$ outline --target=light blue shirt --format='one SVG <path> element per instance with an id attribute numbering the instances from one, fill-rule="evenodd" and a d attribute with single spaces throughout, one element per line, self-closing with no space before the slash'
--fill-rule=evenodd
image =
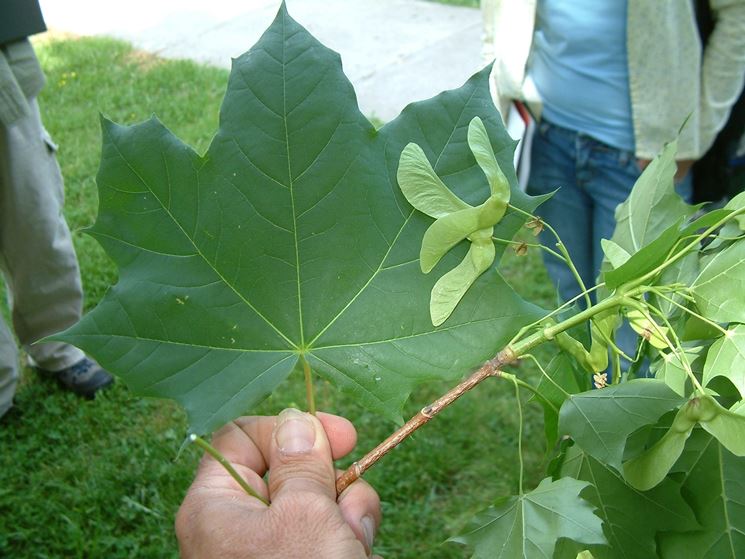
<path id="1" fill-rule="evenodd" d="M 613 147 L 633 151 L 634 145 L 626 45 L 627 0 L 538 0 L 536 26 L 529 70 L 544 105 L 544 115 L 546 119 L 560 126 L 584 133 Z"/>

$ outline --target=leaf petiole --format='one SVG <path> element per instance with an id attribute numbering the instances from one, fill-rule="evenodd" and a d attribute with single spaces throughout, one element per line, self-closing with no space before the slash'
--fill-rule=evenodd
<path id="1" fill-rule="evenodd" d="M 525 354 L 520 358 L 527 358 L 531 359 L 538 368 L 544 377 L 545 378 L 556 387 L 559 391 L 563 393 L 566 398 L 569 398 L 571 395 L 548 374 L 538 360 L 534 355 L 527 353 L 529 354 Z M 544 397 L 543 399 L 548 403 L 550 403 Z M 554 407 L 558 414 L 559 410 Z"/>
<path id="2" fill-rule="evenodd" d="M 523 381 L 513 374 L 502 371 L 500 377 L 517 384 L 521 387 L 528 389 L 532 393 L 552 408 L 558 415 L 559 409 L 550 401 L 538 390 L 527 382 Z M 557 384 L 544 372 L 551 382 L 560 390 L 565 393 L 568 398 L 569 394 Z M 522 357 L 528 357 L 526 355 Z M 530 357 L 534 357 L 531 354 Z"/>
<path id="3" fill-rule="evenodd" d="M 621 357 L 617 352 L 613 352 L 611 356 L 612 362 L 612 384 L 620 384 L 621 380 L 621 363 L 620 361 Z"/>
<path id="4" fill-rule="evenodd" d="M 299 358 L 302 360 L 304 375 L 306 390 L 306 399 L 308 407 L 308 412 L 312 415 L 316 415 L 316 409 L 314 388 L 311 368 L 307 360 L 303 355 Z"/>
<path id="5" fill-rule="evenodd" d="M 724 335 L 727 335 L 727 330 L 725 329 L 715 322 L 702 316 L 702 315 L 679 303 L 672 298 L 665 295 L 659 290 L 653 287 L 650 287 L 649 291 L 685 312 L 718 330 Z M 688 299 L 692 300 L 693 298 Z"/>
<path id="6" fill-rule="evenodd" d="M 557 308 L 542 317 L 538 320 L 520 329 L 516 335 L 509 342 L 508 346 L 511 346 L 523 338 L 523 336 L 535 328 L 546 324 L 545 322 L 569 307 L 585 295 L 581 292 L 580 294 L 567 301 Z M 605 286 L 605 283 L 600 283 L 595 286 L 587 290 L 588 294 Z"/>
<path id="7" fill-rule="evenodd" d="M 608 345 L 613 353 L 614 354 L 625 359 L 630 362 L 636 361 L 629 356 L 621 349 L 618 346 L 613 339 L 602 330 L 598 330 L 598 332 L 603 341 Z"/>
<path id="8" fill-rule="evenodd" d="M 519 389 L 521 383 L 518 383 L 517 379 L 514 375 L 510 375 L 515 388 L 516 401 L 518 412 L 519 427 L 518 430 L 518 448 L 519 470 L 519 494 L 521 497 L 524 493 L 523 486 L 524 466 L 522 446 L 523 432 L 523 423 L 524 421 Z"/>
<path id="9" fill-rule="evenodd" d="M 593 305 L 589 295 L 589 291 L 583 281 L 569 253 L 557 232 L 552 226 L 544 221 L 542 221 L 543 226 L 554 236 L 557 242 L 556 246 L 559 252 L 563 257 L 562 259 L 569 269 L 580 287 L 581 294 L 585 299 L 586 307 Z M 524 216 L 533 219 L 537 217 L 508 203 L 508 207 L 520 213 Z"/>
<path id="10" fill-rule="evenodd" d="M 565 258 L 560 254 L 550 248 L 538 243 L 526 243 L 518 241 L 505 239 L 500 238 L 492 236 L 493 241 L 501 244 L 510 245 L 523 245 L 527 247 L 533 248 L 537 248 L 543 250 L 557 258 L 565 262 L 566 262 Z"/>
<path id="11" fill-rule="evenodd" d="M 191 434 L 189 440 L 198 446 L 218 462 L 240 486 L 247 494 L 257 499 L 269 507 L 269 501 L 255 491 L 240 475 L 226 458 L 214 447 L 196 434 Z"/>

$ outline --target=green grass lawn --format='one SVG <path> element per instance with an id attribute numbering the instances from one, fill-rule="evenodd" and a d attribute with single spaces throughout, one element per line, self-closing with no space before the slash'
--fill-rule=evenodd
<path id="1" fill-rule="evenodd" d="M 459 6 L 472 7 L 476 8 L 480 6 L 480 0 L 429 0 L 441 3 L 446 4 Z"/>
<path id="2" fill-rule="evenodd" d="M 177 455 L 186 429 L 184 413 L 171 402 L 136 398 L 120 383 L 93 401 L 84 401 L 60 390 L 54 383 L 26 370 L 16 398 L 16 408 L 0 424 L 0 557 L 27 558 L 176 557 L 177 549 L 172 527 L 175 513 L 192 476 L 199 455 L 192 447 Z M 199 151 L 204 151 L 217 127 L 219 106 L 227 81 L 227 72 L 180 61 L 165 61 L 135 52 L 124 43 L 103 39 L 69 39 L 36 45 L 49 80 L 40 100 L 46 125 L 60 146 L 59 158 L 67 188 L 66 214 L 74 235 L 87 296 L 86 308 L 92 308 L 116 279 L 115 267 L 93 240 L 79 231 L 94 222 L 97 205 L 95 178 L 100 152 L 99 112 L 119 123 L 136 123 L 155 113 L 175 133 Z M 445 411 L 366 475 L 382 496 L 385 519 L 376 550 L 388 559 L 463 558 L 470 556 L 464 548 L 442 542 L 461 528 L 472 513 L 513 492 L 517 485 L 517 418 L 512 384 L 495 381 L 486 383 Z M 344 400 L 326 384 L 318 382 L 318 408 L 346 415 L 357 425 L 361 439 L 354 457 L 358 457 L 390 433 L 394 426 Z M 506 273 L 524 295 L 549 305 L 553 297 L 536 253 L 520 258 L 507 250 Z M 526 484 L 538 483 L 543 465 L 542 422 L 537 405 L 525 407 Z M 297 377 L 267 400 L 257 412 L 272 414 L 289 405 L 303 406 L 304 388 Z M 412 414 L 450 387 L 431 385 L 415 393 L 406 413 Z M 519 374 L 537 374 L 525 364 Z"/>

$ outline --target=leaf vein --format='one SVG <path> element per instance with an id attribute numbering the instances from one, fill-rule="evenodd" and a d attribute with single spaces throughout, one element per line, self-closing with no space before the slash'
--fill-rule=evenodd
<path id="1" fill-rule="evenodd" d="M 162 201 L 141 175 L 135 169 L 121 150 L 115 141 L 110 137 L 112 144 L 121 158 L 136 177 L 140 180 L 143 185 L 150 190 L 155 198 L 162 206 L 173 222 L 184 235 L 191 243 L 203 259 L 210 267 L 218 277 L 222 279 L 226 286 L 236 293 L 241 300 L 250 308 L 269 326 L 292 347 L 296 347 L 293 342 L 261 313 L 251 303 L 244 295 L 239 292 L 235 286 L 230 283 L 204 255 L 194 241 L 183 228 L 180 223 L 172 213 L 166 209 Z"/>
<path id="2" fill-rule="evenodd" d="M 285 184 L 271 176 L 259 167 L 253 162 L 249 156 L 235 138 L 230 138 L 230 140 L 234 142 L 240 152 L 249 164 L 265 177 L 271 181 L 284 188 L 289 190 L 289 186 Z"/>
<path id="3" fill-rule="evenodd" d="M 333 193 L 336 188 L 347 175 L 357 158 L 357 156 L 351 160 L 341 176 L 331 187 L 326 193 L 309 207 L 298 214 L 297 219 L 300 219 L 306 214 L 312 210 L 325 200 L 325 199 Z"/>
<path id="4" fill-rule="evenodd" d="M 368 280 L 349 301 L 329 322 L 309 343 L 309 347 L 318 340 L 358 298 L 372 282 L 377 276 L 391 251 L 412 215 L 414 211 L 412 207 L 412 210 L 402 225 L 388 249 L 381 259 L 380 264 L 377 270 L 373 272 Z"/>
<path id="5" fill-rule="evenodd" d="M 348 347 L 356 347 L 380 344 L 426 336 L 444 333 L 461 328 L 464 324 L 456 324 L 446 327 L 440 327 L 436 330 L 387 339 L 378 340 L 369 342 L 365 342 L 361 344 L 358 342 L 351 342 L 347 344 L 339 344 L 331 346 L 319 346 L 314 349 L 318 350 L 325 349 L 336 349 Z M 511 319 L 521 315 L 515 314 L 511 315 L 503 315 L 496 318 L 486 318 L 481 320 L 469 322 L 469 326 L 484 323 L 497 321 L 499 322 Z"/>

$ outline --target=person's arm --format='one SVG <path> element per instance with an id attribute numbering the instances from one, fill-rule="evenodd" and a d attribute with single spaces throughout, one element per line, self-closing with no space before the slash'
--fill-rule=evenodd
<path id="1" fill-rule="evenodd" d="M 701 75 L 700 135 L 702 148 L 708 149 L 714 141 L 717 134 L 725 124 L 732 107 L 742 91 L 745 80 L 745 0 L 710 0 L 710 5 L 716 23 L 704 50 Z"/>
<path id="2" fill-rule="evenodd" d="M 708 150 L 725 124 L 733 106 L 742 91 L 745 80 L 745 0 L 710 0 L 710 6 L 716 23 L 706 43 L 703 55 L 701 71 L 700 116 L 699 124 L 700 144 L 703 152 Z M 694 159 L 678 160 L 678 169 L 675 177 L 676 181 L 682 180 L 686 175 L 695 161 Z M 650 160 L 640 158 L 639 163 L 642 170 L 649 164 Z"/>
<path id="3" fill-rule="evenodd" d="M 380 522 L 380 505 L 377 493 L 366 483 L 359 479 L 337 498 L 335 487 L 336 474 L 332 461 L 349 453 L 357 440 L 354 428 L 345 418 L 321 413 L 317 417 L 290 409 L 276 417 L 244 417 L 230 424 L 214 435 L 212 443 L 230 462 L 251 487 L 270 502 L 268 506 L 245 492 L 216 460 L 206 455 L 176 517 L 176 532 L 182 557 L 220 559 L 286 559 L 311 557 L 329 559 L 362 559 L 370 556 L 374 534 Z M 268 471 L 268 484 L 262 479 Z"/>

